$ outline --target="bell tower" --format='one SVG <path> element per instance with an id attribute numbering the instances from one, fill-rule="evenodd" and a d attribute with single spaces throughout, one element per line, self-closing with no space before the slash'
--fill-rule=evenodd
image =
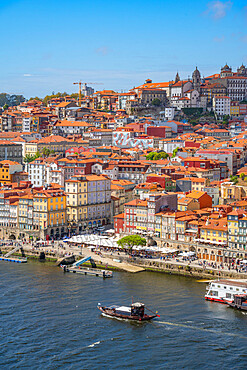
<path id="1" fill-rule="evenodd" d="M 180 81 L 180 77 L 178 71 L 175 78 L 175 83 L 179 82 Z"/>
<path id="2" fill-rule="evenodd" d="M 194 72 L 193 71 L 192 78 L 193 88 L 198 91 L 200 91 L 201 81 L 201 76 L 199 71 L 196 66 L 196 68 Z"/>

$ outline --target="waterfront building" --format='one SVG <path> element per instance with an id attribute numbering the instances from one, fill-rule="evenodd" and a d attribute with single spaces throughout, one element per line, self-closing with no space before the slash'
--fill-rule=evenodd
<path id="1" fill-rule="evenodd" d="M 216 219 L 208 219 L 204 225 L 200 227 L 200 237 L 201 241 L 210 243 L 211 244 L 226 246 L 228 241 L 228 230 L 227 219 L 225 216 L 224 218 Z"/>
<path id="2" fill-rule="evenodd" d="M 154 234 L 160 231 L 160 218 L 156 219 L 157 213 L 164 211 L 168 209 L 173 210 L 177 209 L 177 193 L 155 192 L 150 191 L 149 193 L 144 193 L 141 199 L 135 199 L 125 204 L 124 217 L 124 226 L 123 226 L 125 233 L 131 233 L 136 230 L 145 231 Z M 117 231 L 119 234 L 119 224 L 122 228 L 121 220 L 118 225 L 118 218 L 116 222 L 118 227 Z"/>
<path id="3" fill-rule="evenodd" d="M 34 220 L 33 217 L 34 216 L 33 209 L 34 209 L 33 204 L 33 196 L 32 192 L 27 193 L 29 194 L 24 195 L 19 198 L 19 224 L 20 234 L 21 236 L 25 235 L 24 231 L 26 231 L 32 238 L 32 231 L 34 230 L 35 226 Z"/>
<path id="4" fill-rule="evenodd" d="M 247 219 L 243 211 L 241 210 L 234 210 L 227 215 L 228 231 L 228 244 L 231 249 L 240 250 L 245 250 L 246 248 L 247 223 Z"/>
<path id="5" fill-rule="evenodd" d="M 90 175 L 80 176 L 72 176 L 71 179 L 65 181 L 65 189 L 67 197 L 67 207 L 68 221 L 71 227 L 71 232 L 80 232 L 85 229 L 100 226 L 109 223 L 111 215 L 111 181 L 107 176 L 99 175 Z"/>
<path id="6" fill-rule="evenodd" d="M 47 187 L 41 190 L 37 190 L 33 196 L 33 208 L 34 212 L 33 223 L 36 228 L 41 231 L 41 233 L 50 238 L 50 239 L 63 237 L 67 231 L 67 220 L 66 201 L 66 197 L 65 192 L 58 187 Z"/>

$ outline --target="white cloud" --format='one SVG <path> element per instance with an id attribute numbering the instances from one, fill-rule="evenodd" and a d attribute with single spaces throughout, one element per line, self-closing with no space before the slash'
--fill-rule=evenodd
<path id="1" fill-rule="evenodd" d="M 226 1 L 214 0 L 216 1 L 212 1 L 207 4 L 207 9 L 204 13 L 205 15 L 209 15 L 210 16 L 214 19 L 217 20 L 225 17 L 228 10 L 230 10 L 232 6 L 232 2 L 229 0 L 230 1 Z"/>
<path id="2" fill-rule="evenodd" d="M 31 77 L 32 75 L 27 73 L 22 75 L 25 77 Z"/>
<path id="3" fill-rule="evenodd" d="M 245 35 L 241 37 L 240 40 L 245 43 L 247 43 L 247 35 Z"/>
<path id="4" fill-rule="evenodd" d="M 214 42 L 221 43 L 225 40 L 225 37 L 223 36 L 221 37 L 214 37 L 213 40 Z"/>
<path id="5" fill-rule="evenodd" d="M 107 56 L 105 55 L 109 54 L 110 51 L 108 47 L 107 46 L 103 46 L 101 47 L 100 47 L 95 50 L 97 54 L 104 56 Z"/>

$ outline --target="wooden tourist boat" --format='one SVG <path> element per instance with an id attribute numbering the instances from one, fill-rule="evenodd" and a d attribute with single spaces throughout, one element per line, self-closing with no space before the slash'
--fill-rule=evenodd
<path id="1" fill-rule="evenodd" d="M 132 303 L 131 306 L 119 306 L 115 305 L 109 306 L 101 306 L 101 304 L 98 304 L 98 308 L 102 313 L 104 316 L 111 317 L 119 319 L 124 319 L 138 321 L 147 321 L 152 319 L 156 317 L 161 317 L 156 313 L 155 313 L 148 309 L 152 314 L 150 315 L 146 314 L 145 311 L 145 306 L 143 303 L 135 302 L 137 303 Z"/>

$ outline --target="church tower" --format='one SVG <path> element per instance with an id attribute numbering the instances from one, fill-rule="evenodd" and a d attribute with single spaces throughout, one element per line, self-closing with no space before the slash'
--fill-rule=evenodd
<path id="1" fill-rule="evenodd" d="M 201 76 L 199 71 L 196 66 L 196 68 L 194 72 L 193 71 L 192 78 L 193 88 L 198 91 L 200 91 L 201 81 Z"/>
<path id="2" fill-rule="evenodd" d="M 175 78 L 175 83 L 176 83 L 180 81 L 180 77 L 178 73 L 178 71 Z"/>

